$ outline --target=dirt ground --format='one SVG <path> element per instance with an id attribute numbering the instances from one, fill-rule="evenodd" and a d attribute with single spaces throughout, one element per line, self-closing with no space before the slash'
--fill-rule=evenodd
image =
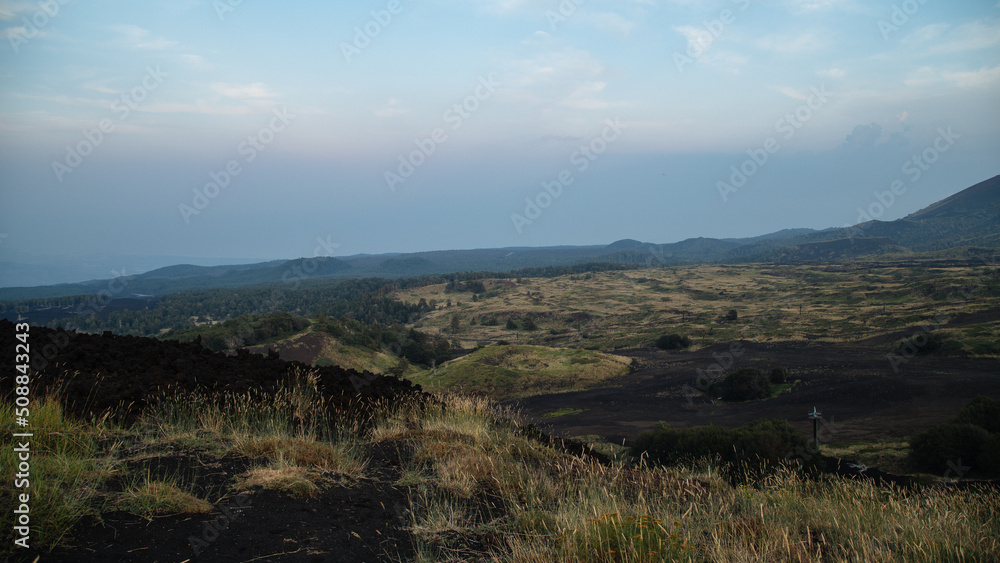
<path id="1" fill-rule="evenodd" d="M 228 496 L 216 504 L 216 510 L 210 514 L 165 516 L 149 519 L 121 512 L 103 513 L 100 518 L 86 517 L 71 531 L 70 546 L 42 556 L 43 562 L 147 562 L 178 563 L 188 561 L 293 561 L 350 563 L 405 560 L 413 554 L 413 544 L 408 530 L 408 493 L 390 485 L 398 460 L 391 457 L 375 455 L 369 468 L 372 478 L 343 479 L 313 498 L 296 499 L 282 493 L 262 489 Z M 179 467 L 198 472 L 203 486 L 228 487 L 232 477 L 246 468 L 248 459 L 229 457 L 219 460 L 194 452 L 178 452 L 154 461 L 150 466 L 151 471 L 173 472 Z"/>
<path id="2" fill-rule="evenodd" d="M 678 428 L 711 424 L 734 427 L 762 418 L 786 419 L 804 432 L 812 433 L 807 414 L 815 407 L 824 415 L 820 442 L 835 443 L 901 438 L 948 419 L 978 394 L 1000 399 L 1000 359 L 989 357 L 975 358 L 952 355 L 918 355 L 898 364 L 896 372 L 881 343 L 839 344 L 799 342 L 771 343 L 739 342 L 740 357 L 732 357 L 731 345 L 721 344 L 693 352 L 666 352 L 649 349 L 622 350 L 617 353 L 636 360 L 638 368 L 627 376 L 607 381 L 598 388 L 580 392 L 536 396 L 518 401 L 523 413 L 544 429 L 566 437 L 598 435 L 619 443 L 655 426 L 660 420 Z M 732 369 L 754 367 L 767 371 L 776 366 L 786 367 L 793 388 L 769 400 L 742 403 L 723 403 L 698 390 L 699 369 L 708 372 L 715 365 Z M 541 416 L 563 408 L 582 409 L 581 413 L 551 418 Z"/>

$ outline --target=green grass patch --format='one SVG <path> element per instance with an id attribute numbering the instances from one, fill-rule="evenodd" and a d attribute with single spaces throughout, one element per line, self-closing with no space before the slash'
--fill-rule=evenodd
<path id="1" fill-rule="evenodd" d="M 440 366 L 436 376 L 427 371 L 409 378 L 413 381 L 431 389 L 436 389 L 486 394 L 494 398 L 522 397 L 537 394 L 574 391 L 585 389 L 608 379 L 627 374 L 631 360 L 593 350 L 570 349 L 523 345 L 504 345 L 484 348 Z"/>
<path id="2" fill-rule="evenodd" d="M 578 414 L 586 411 L 586 409 L 563 408 L 542 415 L 543 418 L 554 418 L 571 415 Z"/>

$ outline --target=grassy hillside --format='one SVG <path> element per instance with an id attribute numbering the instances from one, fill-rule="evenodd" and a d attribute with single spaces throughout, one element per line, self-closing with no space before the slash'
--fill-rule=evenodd
<path id="1" fill-rule="evenodd" d="M 607 379 L 627 374 L 629 370 L 630 359 L 589 350 L 560 349 L 537 346 L 515 345 L 487 347 L 442 365 L 436 371 L 436 375 L 427 370 L 409 379 L 429 389 L 445 389 L 462 392 L 483 393 L 495 399 L 504 399 L 546 393 L 581 390 Z"/>
<path id="2" fill-rule="evenodd" d="M 1000 553 L 999 496 L 987 489 L 886 488 L 836 477 L 809 479 L 789 469 L 734 487 L 711 462 L 652 469 L 634 458 L 604 464 L 551 447 L 526 435 L 513 413 L 484 400 L 445 396 L 436 403 L 417 402 L 383 410 L 358 425 L 336 424 L 315 395 L 315 381 L 303 376 L 275 397 L 250 393 L 220 402 L 206 396 L 175 396 L 128 426 L 78 419 L 64 413 L 55 398 L 38 404 L 32 491 L 33 549 L 49 561 L 78 561 L 87 554 L 120 561 L 147 561 L 151 544 L 163 558 L 247 561 L 247 546 L 271 561 L 300 561 L 304 554 L 348 560 L 412 561 L 612 562 L 616 563 L 750 561 L 990 561 Z M 0 423 L 12 425 L 13 406 L 0 404 Z M 108 541 L 100 540 L 116 526 L 131 530 Z M 11 511 L 0 514 L 9 545 Z M 5 464 L 13 464 L 12 448 L 4 447 Z M 0 487 L 9 496 L 10 482 Z"/>
<path id="3" fill-rule="evenodd" d="M 695 348 L 739 339 L 760 341 L 797 340 L 840 342 L 882 337 L 921 326 L 929 321 L 947 321 L 1000 308 L 1000 279 L 997 265 L 974 266 L 945 263 L 932 264 L 766 265 L 702 265 L 529 279 L 483 281 L 486 291 L 480 294 L 448 292 L 444 283 L 398 292 L 395 296 L 407 303 L 436 301 L 438 307 L 421 318 L 417 325 L 423 330 L 440 332 L 469 345 L 504 340 L 519 344 L 604 349 L 647 345 L 666 332 L 678 332 L 693 339 Z M 958 335 L 957 347 L 984 350 L 971 340 L 995 334 L 996 324 L 988 314 Z M 524 322 L 531 317 L 537 330 L 524 330 Z M 733 309 L 738 319 L 726 319 Z M 512 320 L 517 329 L 506 328 Z"/>

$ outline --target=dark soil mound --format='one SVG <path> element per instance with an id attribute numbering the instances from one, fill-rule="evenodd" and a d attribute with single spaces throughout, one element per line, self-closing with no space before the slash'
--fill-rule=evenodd
<path id="1" fill-rule="evenodd" d="M 64 392 L 67 405 L 71 411 L 79 414 L 100 413 L 111 408 L 128 415 L 155 401 L 163 393 L 197 390 L 242 393 L 250 390 L 265 391 L 277 388 L 295 368 L 314 370 L 319 374 L 319 388 L 333 408 L 343 412 L 374 403 L 391 404 L 404 397 L 422 393 L 419 387 L 399 378 L 349 370 L 334 366 L 312 367 L 296 362 L 284 362 L 274 354 L 264 356 L 242 351 L 232 356 L 207 350 L 197 342 L 184 343 L 140 337 L 86 334 L 31 326 L 29 334 L 32 392 L 35 397 L 60 389 Z M 15 366 L 15 324 L 0 319 L 0 340 L 11 353 L 0 355 L 0 387 L 8 401 L 13 399 Z"/>

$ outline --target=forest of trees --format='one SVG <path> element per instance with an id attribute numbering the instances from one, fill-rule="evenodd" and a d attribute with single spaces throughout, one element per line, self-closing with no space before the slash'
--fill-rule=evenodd
<path id="1" fill-rule="evenodd" d="M 506 273 L 486 272 L 466 272 L 395 279 L 374 278 L 339 280 L 317 278 L 296 279 L 291 282 L 176 292 L 145 300 L 110 298 L 106 296 L 92 295 L 0 302 L 0 310 L 12 314 L 34 312 L 42 308 L 51 308 L 44 324 L 51 328 L 61 327 L 91 333 L 107 331 L 122 335 L 145 336 L 160 336 L 169 331 L 191 330 L 206 322 L 225 321 L 248 315 L 268 315 L 280 312 L 310 318 L 321 315 L 337 319 L 343 318 L 385 326 L 411 323 L 433 307 L 426 303 L 406 304 L 391 297 L 393 291 L 444 283 L 448 291 L 469 292 L 474 296 L 486 290 L 483 280 L 545 277 L 631 269 L 621 264 L 589 263 L 567 266 L 525 268 Z"/>

